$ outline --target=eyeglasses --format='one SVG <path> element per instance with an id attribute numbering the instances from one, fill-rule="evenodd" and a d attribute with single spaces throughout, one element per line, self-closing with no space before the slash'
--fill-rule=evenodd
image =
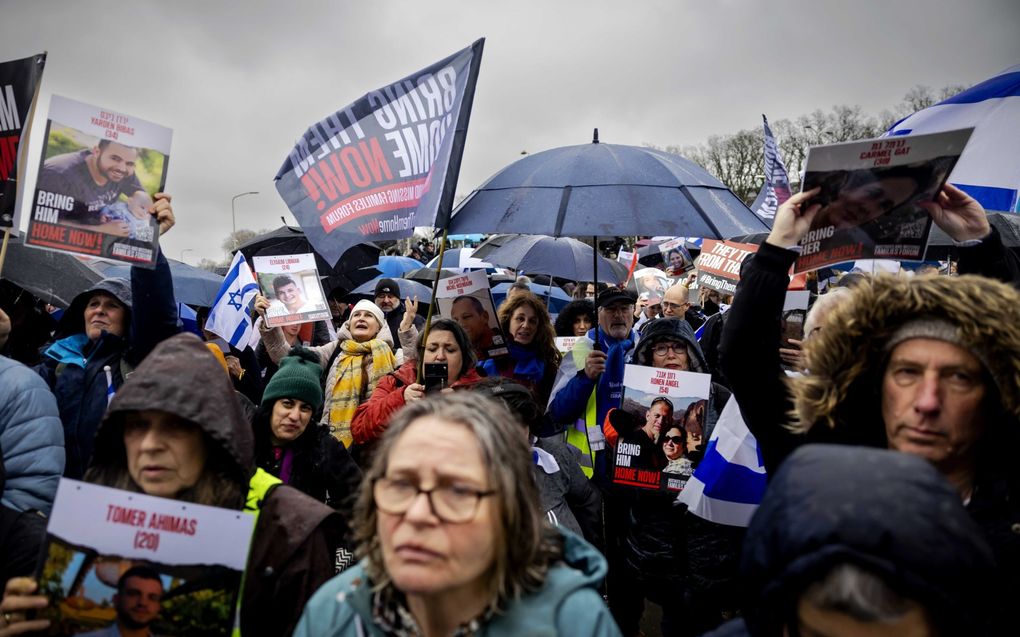
<path id="1" fill-rule="evenodd" d="M 662 301 L 662 307 L 664 310 L 677 311 L 684 311 L 690 304 L 679 304 Z"/>
<path id="2" fill-rule="evenodd" d="M 687 353 L 685 344 L 679 343 L 659 343 L 652 348 L 653 354 L 657 356 L 664 356 L 671 351 L 675 354 L 681 354 L 686 355 Z"/>
<path id="3" fill-rule="evenodd" d="M 668 436 L 664 439 L 664 443 L 669 442 L 674 445 L 679 446 L 683 445 L 685 441 L 683 437 L 679 436 Z"/>
<path id="4" fill-rule="evenodd" d="M 425 493 L 433 514 L 444 522 L 458 524 L 471 521 L 476 515 L 481 499 L 496 494 L 494 490 L 482 491 L 468 487 L 451 485 L 437 486 L 430 489 L 423 489 L 418 485 L 406 479 L 394 479 L 382 477 L 376 479 L 373 484 L 373 496 L 377 509 L 392 515 L 402 515 L 406 513 L 420 494 Z"/>

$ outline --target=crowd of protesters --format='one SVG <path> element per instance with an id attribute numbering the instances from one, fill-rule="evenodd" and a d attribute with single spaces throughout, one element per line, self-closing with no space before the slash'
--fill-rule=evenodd
<path id="1" fill-rule="evenodd" d="M 474 307 L 425 323 L 417 299 L 401 297 L 395 280 L 380 279 L 373 298 L 332 303 L 337 323 L 267 327 L 270 300 L 258 295 L 252 308 L 261 342 L 253 349 L 233 349 L 216 336 L 182 333 L 167 260 L 159 254 L 155 269 L 131 268 L 130 279 L 106 279 L 76 296 L 36 351 L 37 328 L 0 310 L 0 350 L 29 364 L 0 355 L 0 588 L 0 637 L 48 630 L 35 613 L 53 602 L 37 590 L 37 560 L 60 476 L 123 490 L 258 514 L 235 623 L 242 635 L 638 635 L 648 628 L 645 600 L 660 606 L 663 635 L 975 635 L 1020 633 L 1008 601 L 1020 595 L 1020 471 L 1012 458 L 1020 438 L 1020 268 L 976 200 L 948 184 L 934 201 L 921 204 L 957 245 L 957 271 L 902 275 L 847 275 L 826 289 L 815 280 L 803 339 L 782 341 L 782 313 L 797 248 L 819 210 L 814 191 L 796 194 L 780 207 L 767 240 L 744 261 L 735 295 L 693 289 L 678 252 L 661 263 L 675 285 L 643 298 L 623 287 L 573 281 L 573 299 L 555 317 L 522 276 L 496 311 L 508 353 L 492 358 L 473 321 Z M 636 490 L 612 482 L 614 447 L 621 440 L 655 451 L 655 469 L 688 479 L 706 454 L 715 424 L 732 399 L 754 437 L 770 484 L 748 528 L 725 525 L 696 516 L 670 492 Z M 621 408 L 624 368 L 629 364 L 712 375 L 710 396 L 679 414 L 667 399 L 651 405 L 647 424 Z M 149 208 L 164 234 L 175 224 L 169 195 L 159 194 Z M 447 375 L 432 386 L 423 372 L 437 363 Z M 429 256 L 437 248 L 425 241 L 410 256 Z M 557 336 L 577 339 L 566 352 L 557 348 Z"/>

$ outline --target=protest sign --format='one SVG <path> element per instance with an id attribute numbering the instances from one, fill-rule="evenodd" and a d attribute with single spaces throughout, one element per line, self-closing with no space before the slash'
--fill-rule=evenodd
<path id="1" fill-rule="evenodd" d="M 578 339 L 582 337 L 572 337 L 555 337 L 555 345 L 560 352 L 565 354 L 571 352 Z"/>
<path id="2" fill-rule="evenodd" d="M 718 291 L 724 294 L 731 295 L 735 293 L 737 284 L 740 279 L 740 270 L 744 259 L 750 254 L 755 253 L 758 249 L 758 245 L 707 239 L 703 243 L 701 253 L 696 261 L 696 265 L 699 272 L 697 281 L 699 289 L 706 288 Z"/>
<path id="3" fill-rule="evenodd" d="M 506 338 L 501 331 L 485 271 L 480 270 L 453 277 L 440 279 L 436 299 L 440 315 L 455 321 L 464 329 L 480 361 L 486 359 L 507 354 Z"/>
<path id="4" fill-rule="evenodd" d="M 17 231 L 18 225 L 15 218 L 18 207 L 17 203 L 23 195 L 24 160 L 27 155 L 28 143 L 20 143 L 27 138 L 27 130 L 34 110 L 46 57 L 45 53 L 27 58 L 0 63 L 0 228 L 10 228 Z"/>
<path id="5" fill-rule="evenodd" d="M 802 189 L 806 192 L 817 187 L 822 190 L 808 203 L 823 205 L 814 218 L 809 231 L 800 242 L 801 252 L 794 265 L 794 271 L 800 273 L 836 263 L 872 258 L 918 261 L 923 259 L 932 220 L 916 202 L 930 200 L 936 196 L 962 153 L 973 128 L 933 134 L 876 139 L 814 147 L 809 149 Z"/>
<path id="6" fill-rule="evenodd" d="M 806 290 L 787 290 L 780 322 L 781 328 L 781 334 L 780 347 L 787 348 L 794 346 L 788 340 L 804 341 L 804 326 L 810 299 L 810 292 Z M 795 370 L 784 362 L 784 368 L 794 371 L 801 371 Z"/>
<path id="7" fill-rule="evenodd" d="M 311 126 L 301 137 L 276 175 L 277 189 L 315 249 L 328 262 L 335 265 L 345 251 L 359 242 L 410 237 L 415 226 L 447 227 L 452 205 L 484 41 L 480 41 L 422 70 L 367 95 Z"/>
<path id="8" fill-rule="evenodd" d="M 683 237 L 678 237 L 662 243 L 658 245 L 659 250 L 666 268 L 666 274 L 673 276 L 679 276 L 688 271 L 694 268 L 693 260 L 689 252 L 686 247 L 686 239 Z"/>
<path id="9" fill-rule="evenodd" d="M 255 520 L 251 514 L 130 492 L 66 479 L 61 479 L 47 529 L 45 558 L 36 574 L 40 591 L 51 603 L 39 616 L 52 620 L 50 635 L 76 635 L 87 631 L 111 629 L 116 624 L 149 629 L 150 634 L 171 634 L 179 636 L 230 635 L 239 591 Z"/>
<path id="10" fill-rule="evenodd" d="M 622 485 L 676 492 L 681 491 L 701 457 L 707 407 L 711 385 L 711 375 L 684 371 L 627 365 L 625 369 L 620 414 L 610 418 L 619 435 L 615 450 L 613 482 Z"/>
<path id="11" fill-rule="evenodd" d="M 665 291 L 671 287 L 673 282 L 671 278 L 662 270 L 655 268 L 643 268 L 635 271 L 632 278 L 635 291 L 639 297 L 645 295 L 650 304 L 659 301 L 664 297 Z"/>
<path id="12" fill-rule="evenodd" d="M 154 268 L 159 230 L 157 222 L 148 212 L 153 196 L 164 189 L 172 133 L 170 129 L 131 116 L 53 95 L 47 125 L 46 140 L 31 208 L 30 222 L 25 241 L 26 245 L 106 258 Z"/>
<path id="13" fill-rule="evenodd" d="M 253 257 L 253 264 L 262 293 L 270 302 L 270 306 L 266 313 L 266 324 L 270 327 L 302 323 L 321 320 L 329 320 L 331 316 L 315 263 L 315 255 L 311 253 L 303 254 Z"/>

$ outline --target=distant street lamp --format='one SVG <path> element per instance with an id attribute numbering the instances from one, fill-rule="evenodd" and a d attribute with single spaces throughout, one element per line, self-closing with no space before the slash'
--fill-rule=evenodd
<path id="1" fill-rule="evenodd" d="M 193 249 L 183 249 L 182 251 L 181 249 L 180 261 L 184 263 L 184 254 L 187 252 L 192 252 L 195 250 Z"/>
<path id="2" fill-rule="evenodd" d="M 238 244 L 236 234 L 236 218 L 235 203 L 238 198 L 248 195 L 255 195 L 260 194 L 256 191 L 245 192 L 240 193 L 232 197 L 231 203 L 232 213 L 232 236 L 234 243 L 234 250 L 236 251 Z"/>

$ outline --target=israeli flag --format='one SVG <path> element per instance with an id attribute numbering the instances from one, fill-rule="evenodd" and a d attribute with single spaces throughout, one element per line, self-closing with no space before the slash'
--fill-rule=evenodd
<path id="1" fill-rule="evenodd" d="M 725 406 L 715 426 L 702 460 L 678 497 L 679 501 L 687 504 L 690 512 L 712 522 L 734 526 L 746 527 L 761 501 L 766 488 L 766 474 L 756 440 L 744 423 L 736 400 L 731 397 Z"/>
<path id="2" fill-rule="evenodd" d="M 1020 65 L 1010 68 L 998 75 L 942 102 L 922 110 L 894 124 L 888 131 L 887 135 L 900 135 L 928 133 L 974 127 L 974 132 L 948 180 L 975 198 L 988 210 L 1018 212 L 1020 208 L 1018 193 L 1020 186 Z"/>
<path id="3" fill-rule="evenodd" d="M 257 283 L 243 255 L 237 251 L 231 265 L 230 269 L 221 286 L 210 312 L 205 328 L 229 342 L 234 347 L 242 349 L 248 346 L 255 328 L 249 310 L 251 304 L 259 290 Z"/>

